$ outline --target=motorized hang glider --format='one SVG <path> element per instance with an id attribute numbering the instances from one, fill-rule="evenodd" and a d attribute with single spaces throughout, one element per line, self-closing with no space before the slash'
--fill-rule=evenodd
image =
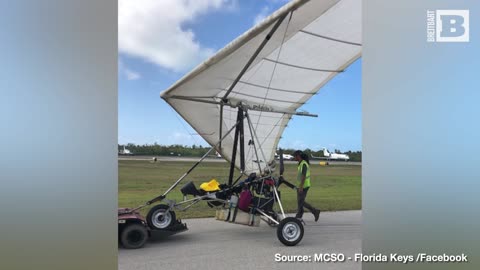
<path id="1" fill-rule="evenodd" d="M 303 238 L 303 224 L 296 219 L 285 215 L 278 191 L 279 185 L 283 183 L 292 188 L 296 188 L 283 178 L 283 155 L 280 151 L 280 177 L 273 176 L 271 166 L 281 135 L 292 116 L 317 116 L 297 110 L 322 88 L 332 78 L 343 71 L 361 55 L 361 0 L 293 0 L 229 44 L 209 59 L 201 64 L 161 94 L 162 98 L 176 110 L 213 148 L 186 172 L 163 194 L 136 208 L 121 212 L 133 212 L 148 205 L 159 202 L 167 203 L 152 207 L 147 217 L 148 226 L 153 230 L 166 229 L 174 223 L 175 217 L 174 210 L 185 210 L 199 201 L 206 201 L 224 209 L 230 207 L 227 219 L 235 220 L 238 208 L 231 209 L 243 189 L 253 190 L 253 203 L 249 209 L 250 216 L 261 215 L 271 225 L 277 225 L 277 237 L 284 245 L 295 245 Z M 215 150 L 231 164 L 228 182 L 214 192 L 197 190 L 191 181 L 181 189 L 185 199 L 178 203 L 165 197 L 206 157 Z M 241 177 L 248 176 L 245 181 L 239 182 L 240 178 L 233 181 L 234 168 L 240 169 Z M 273 208 L 274 203 L 278 204 L 281 216 Z M 195 196 L 187 200 L 186 195 Z"/>

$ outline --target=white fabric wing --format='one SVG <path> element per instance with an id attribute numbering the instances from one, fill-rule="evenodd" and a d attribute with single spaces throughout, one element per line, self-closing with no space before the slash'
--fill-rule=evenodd
<path id="1" fill-rule="evenodd" d="M 212 146 L 218 142 L 220 135 L 220 102 L 229 88 L 275 24 L 283 15 L 288 14 L 273 35 L 235 86 L 228 97 L 228 104 L 242 103 L 251 106 L 257 105 L 285 112 L 294 112 L 316 93 L 333 77 L 344 70 L 361 55 L 361 0 L 298 0 L 289 3 L 228 45 L 161 94 L 164 99 Z M 292 115 L 287 113 L 247 110 L 259 141 L 253 140 L 259 149 L 258 154 L 263 168 L 266 162 L 273 160 L 281 136 Z M 258 164 L 253 147 L 247 144 L 252 138 L 247 121 L 245 121 L 245 173 L 258 172 Z M 222 134 L 226 133 L 236 122 L 237 108 L 225 105 L 223 111 Z M 216 150 L 230 162 L 233 148 L 234 135 L 233 131 L 222 143 L 222 148 Z M 240 167 L 239 154 L 237 150 L 236 167 Z"/>

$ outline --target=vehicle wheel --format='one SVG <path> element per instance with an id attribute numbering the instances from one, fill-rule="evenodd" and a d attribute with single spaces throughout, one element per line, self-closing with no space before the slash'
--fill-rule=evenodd
<path id="1" fill-rule="evenodd" d="M 173 225 L 176 219 L 176 215 L 173 211 L 169 211 L 169 206 L 160 204 L 155 206 L 151 208 L 146 217 L 148 226 L 152 229 L 155 230 L 159 230 L 166 229 Z"/>
<path id="2" fill-rule="evenodd" d="M 127 225 L 122 231 L 120 237 L 120 239 L 122 246 L 128 249 L 137 249 L 143 247 L 148 239 L 148 233 L 147 228 L 143 225 L 135 223 L 134 223 Z"/>
<path id="3" fill-rule="evenodd" d="M 304 232 L 304 228 L 302 222 L 296 218 L 292 217 L 287 217 L 281 221 L 277 228 L 277 237 L 284 245 L 289 246 L 294 246 L 298 244 L 302 240 Z"/>

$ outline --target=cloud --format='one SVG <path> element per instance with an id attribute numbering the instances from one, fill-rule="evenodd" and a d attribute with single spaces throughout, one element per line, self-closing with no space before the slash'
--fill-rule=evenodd
<path id="1" fill-rule="evenodd" d="M 137 80 L 141 78 L 141 77 L 140 73 L 137 72 L 132 70 L 125 66 L 122 61 L 119 61 L 118 65 L 119 67 L 119 73 L 123 74 L 129 80 Z"/>
<path id="2" fill-rule="evenodd" d="M 262 21 L 274 11 L 274 10 L 290 1 L 291 0 L 266 0 L 266 5 L 262 7 L 261 11 L 255 16 L 253 24 L 256 25 Z"/>
<path id="3" fill-rule="evenodd" d="M 264 6 L 260 12 L 260 13 L 255 16 L 254 21 L 254 25 L 258 24 L 259 23 L 265 19 L 270 13 L 270 8 L 268 6 Z"/>
<path id="4" fill-rule="evenodd" d="M 213 49 L 202 46 L 195 37 L 195 33 L 190 29 L 184 29 L 185 23 L 192 22 L 199 16 L 214 10 L 232 10 L 235 6 L 237 1 L 231 0 L 119 0 L 118 14 L 118 27 L 119 35 L 118 44 L 120 53 L 140 58 L 173 71 L 180 72 L 189 69 L 214 53 Z"/>
<path id="5" fill-rule="evenodd" d="M 141 77 L 139 73 L 128 69 L 125 70 L 125 75 L 126 75 L 128 80 L 136 80 L 140 78 Z"/>

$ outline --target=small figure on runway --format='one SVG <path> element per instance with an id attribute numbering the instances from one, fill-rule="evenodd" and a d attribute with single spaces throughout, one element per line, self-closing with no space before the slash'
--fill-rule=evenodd
<path id="1" fill-rule="evenodd" d="M 320 210 L 315 208 L 305 201 L 308 191 L 311 185 L 310 178 L 310 167 L 308 155 L 299 150 L 298 150 L 293 153 L 294 159 L 298 162 L 297 173 L 297 209 L 296 218 L 302 220 L 303 215 L 304 211 L 304 207 L 306 208 L 314 215 L 315 221 L 318 221 L 320 213 Z"/>

